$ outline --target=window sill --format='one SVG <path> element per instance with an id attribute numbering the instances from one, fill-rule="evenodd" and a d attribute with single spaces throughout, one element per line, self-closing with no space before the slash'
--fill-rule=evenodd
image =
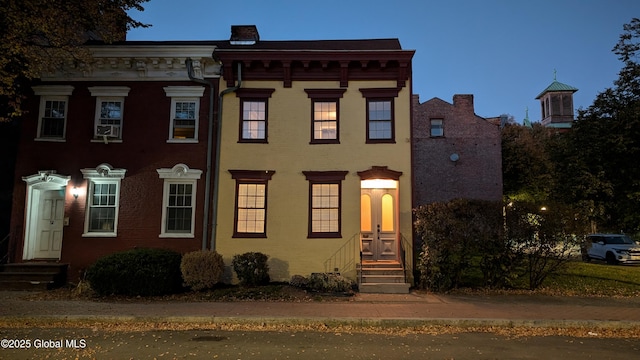
<path id="1" fill-rule="evenodd" d="M 342 238 L 341 233 L 310 233 L 307 238 L 309 239 L 336 238 Z"/>
<path id="2" fill-rule="evenodd" d="M 232 238 L 248 238 L 246 239 L 255 238 L 262 238 L 266 239 L 267 238 L 266 234 L 260 233 L 237 233 L 232 236 Z"/>
<path id="3" fill-rule="evenodd" d="M 66 142 L 66 139 L 64 138 L 34 138 L 34 141 L 45 142 Z"/>
<path id="4" fill-rule="evenodd" d="M 164 233 L 159 235 L 159 238 L 194 238 L 194 235 L 190 233 Z"/>
<path id="5" fill-rule="evenodd" d="M 368 144 L 394 144 L 396 143 L 395 139 L 367 139 L 366 142 Z"/>
<path id="6" fill-rule="evenodd" d="M 123 143 L 123 141 L 122 139 L 112 138 L 107 138 L 106 141 L 106 143 Z M 90 142 L 93 143 L 105 143 L 105 139 L 91 139 Z"/>
<path id="7" fill-rule="evenodd" d="M 313 140 L 308 143 L 312 145 L 325 144 L 340 144 L 340 141 L 338 140 Z"/>
<path id="8" fill-rule="evenodd" d="M 194 144 L 200 142 L 196 139 L 169 139 L 165 142 L 170 143 L 181 143 Z"/>
<path id="9" fill-rule="evenodd" d="M 263 139 L 257 140 L 253 140 L 241 139 L 243 140 L 238 140 L 238 143 L 253 144 L 268 144 L 268 141 Z"/>
<path id="10" fill-rule="evenodd" d="M 105 238 L 113 238 L 117 237 L 117 233 L 110 233 L 91 232 L 87 233 L 83 233 L 82 236 L 82 237 L 86 237 Z"/>

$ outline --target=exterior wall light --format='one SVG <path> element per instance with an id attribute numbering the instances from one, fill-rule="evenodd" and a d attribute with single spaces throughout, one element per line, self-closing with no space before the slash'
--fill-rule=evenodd
<path id="1" fill-rule="evenodd" d="M 79 190 L 78 188 L 74 186 L 71 191 L 71 193 L 75 199 L 77 199 L 79 195 Z"/>

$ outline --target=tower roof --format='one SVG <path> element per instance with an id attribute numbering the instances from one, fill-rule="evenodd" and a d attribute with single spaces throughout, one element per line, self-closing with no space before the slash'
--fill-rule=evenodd
<path id="1" fill-rule="evenodd" d="M 578 91 L 578 89 L 572 86 L 558 82 L 557 80 L 554 80 L 550 85 L 539 94 L 536 98 L 537 99 L 541 98 L 545 93 L 550 92 L 574 92 Z"/>

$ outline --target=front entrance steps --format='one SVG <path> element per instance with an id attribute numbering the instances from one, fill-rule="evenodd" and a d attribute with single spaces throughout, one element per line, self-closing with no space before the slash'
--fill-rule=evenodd
<path id="1" fill-rule="evenodd" d="M 63 286 L 66 282 L 68 264 L 64 264 L 53 262 L 27 262 L 25 263 L 17 263 L 5 264 L 0 267 L 0 290 L 32 290 L 37 291 L 51 289 Z"/>
<path id="2" fill-rule="evenodd" d="M 405 294 L 409 293 L 410 284 L 405 282 L 405 275 L 403 265 L 396 261 L 363 261 L 358 269 L 359 289 L 360 293 L 376 293 L 399 294 Z"/>

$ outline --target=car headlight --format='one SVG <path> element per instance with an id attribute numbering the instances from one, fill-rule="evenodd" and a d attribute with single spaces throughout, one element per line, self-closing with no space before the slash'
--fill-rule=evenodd
<path id="1" fill-rule="evenodd" d="M 626 249 L 614 249 L 615 252 L 619 254 L 623 254 L 628 255 L 629 253 L 630 252 Z"/>

